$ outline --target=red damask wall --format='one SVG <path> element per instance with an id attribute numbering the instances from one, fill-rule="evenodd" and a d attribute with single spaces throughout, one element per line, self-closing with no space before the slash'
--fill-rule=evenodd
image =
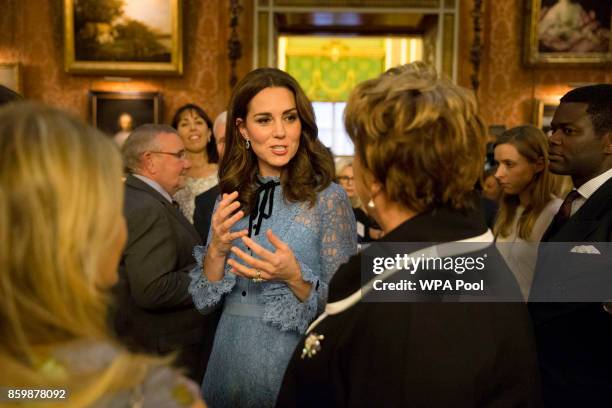
<path id="1" fill-rule="evenodd" d="M 23 86 L 25 96 L 73 111 L 84 118 L 88 116 L 87 94 L 89 90 L 160 90 L 164 98 L 164 117 L 167 122 L 175 109 L 183 103 L 197 102 L 213 115 L 223 110 L 230 93 L 228 84 L 229 66 L 226 47 L 229 34 L 229 0 L 184 0 L 183 11 L 184 41 L 184 77 L 134 77 L 133 81 L 126 83 L 107 82 L 99 75 L 70 75 L 63 72 L 62 0 L 2 0 L 0 8 L 0 62 L 20 61 L 23 66 Z M 522 40 L 524 0 L 484 0 L 483 15 L 484 34 L 479 98 L 483 115 L 488 123 L 510 126 L 531 122 L 535 98 L 560 95 L 570 89 L 570 84 L 593 82 L 612 82 L 612 68 L 587 69 L 567 68 L 529 68 L 522 64 Z M 470 86 L 471 66 L 469 62 L 469 50 L 471 43 L 472 20 L 470 14 L 474 0 L 459 0 L 461 8 L 459 48 L 459 83 Z M 252 0 L 241 0 L 244 10 L 240 19 L 240 37 L 243 43 L 244 55 L 238 66 L 239 78 L 251 68 Z"/>
<path id="2" fill-rule="evenodd" d="M 524 11 L 524 0 L 484 0 L 483 21 L 484 26 L 482 64 L 481 68 L 479 98 L 483 115 L 488 124 L 501 124 L 512 126 L 531 122 L 534 108 L 534 99 L 552 96 L 561 96 L 573 86 L 582 83 L 612 82 L 612 67 L 602 68 L 533 68 L 524 66 L 522 62 Z M 468 86 L 470 72 L 469 53 L 466 49 L 472 39 L 465 36 L 460 42 L 464 48 L 460 54 L 462 60 L 459 66 L 464 68 L 459 81 Z M 461 0 L 462 9 L 461 18 L 463 27 L 472 27 L 470 13 L 473 6 L 473 0 Z"/>
<path id="3" fill-rule="evenodd" d="M 188 102 L 198 103 L 213 117 L 224 109 L 229 97 L 229 65 L 226 48 L 229 32 L 229 2 L 224 0 L 183 0 L 184 73 L 182 77 L 158 77 L 134 76 L 131 82 L 108 82 L 100 75 L 74 75 L 65 73 L 63 65 L 63 0 L 2 0 L 0 7 L 0 62 L 22 62 L 23 93 L 27 98 L 40 101 L 72 111 L 85 119 L 88 115 L 88 90 L 142 90 L 163 92 L 164 118 L 167 123 L 177 107 Z M 251 32 L 251 19 L 247 12 L 240 17 L 242 28 L 239 34 L 242 41 L 250 42 L 246 34 Z M 243 76 L 250 68 L 251 55 L 247 50 L 238 67 L 239 76 Z"/>

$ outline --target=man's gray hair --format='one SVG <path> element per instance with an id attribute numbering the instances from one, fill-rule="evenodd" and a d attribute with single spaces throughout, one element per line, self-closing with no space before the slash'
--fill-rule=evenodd
<path id="1" fill-rule="evenodd" d="M 227 120 L 227 111 L 224 111 L 218 115 L 215 120 L 213 125 L 213 129 L 212 130 L 214 135 L 216 136 L 215 131 L 218 125 L 225 124 L 226 124 Z"/>
<path id="2" fill-rule="evenodd" d="M 138 173 L 141 165 L 142 155 L 146 152 L 160 149 L 156 140 L 157 135 L 164 133 L 178 134 L 176 130 L 168 125 L 148 124 L 144 124 L 133 130 L 122 146 L 122 154 L 125 168 L 128 173 Z"/>

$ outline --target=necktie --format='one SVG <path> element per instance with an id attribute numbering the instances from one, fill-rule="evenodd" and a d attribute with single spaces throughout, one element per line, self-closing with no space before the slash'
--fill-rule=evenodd
<path id="1" fill-rule="evenodd" d="M 557 230 L 563 226 L 571 216 L 571 212 L 572 204 L 575 200 L 581 196 L 576 190 L 572 190 L 566 197 L 561 206 L 558 212 L 555 216 L 553 220 L 554 225 L 556 230 Z"/>

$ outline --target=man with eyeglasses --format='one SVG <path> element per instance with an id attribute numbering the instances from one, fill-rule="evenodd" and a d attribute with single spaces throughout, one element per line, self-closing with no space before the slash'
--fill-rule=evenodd
<path id="1" fill-rule="evenodd" d="M 189 376 L 200 383 L 203 377 L 203 316 L 195 310 L 188 289 L 190 281 L 188 273 L 196 265 L 192 253 L 194 246 L 202 243 L 198 233 L 183 215 L 172 197 L 184 184 L 186 171 L 192 166 L 186 158 L 183 142 L 174 129 L 168 126 L 147 124 L 135 129 L 121 148 L 126 169 L 124 214 L 128 228 L 128 240 L 119 265 L 119 282 L 113 290 L 117 300 L 114 321 L 117 334 L 134 350 L 157 354 L 178 353 L 176 365 L 187 369 Z"/>

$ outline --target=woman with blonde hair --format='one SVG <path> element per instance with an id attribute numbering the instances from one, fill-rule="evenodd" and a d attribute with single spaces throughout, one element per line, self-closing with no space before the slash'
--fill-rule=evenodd
<path id="1" fill-rule="evenodd" d="M 11 389 L 32 390 L 56 389 L 39 395 L 40 399 L 61 403 L 65 407 L 116 406 L 161 406 L 166 407 L 203 406 L 194 385 L 166 366 L 165 360 L 127 352 L 108 334 L 107 321 L 108 289 L 117 282 L 117 266 L 126 238 L 126 228 L 122 213 L 123 190 L 121 157 L 112 140 L 73 117 L 54 109 L 28 103 L 10 105 L 0 110 L 0 272 L 0 384 Z M 16 398 L 14 403 L 25 402 Z"/>
<path id="2" fill-rule="evenodd" d="M 555 195 L 560 186 L 560 178 L 549 171 L 548 146 L 547 138 L 541 130 L 531 125 L 526 125 L 509 129 L 500 135 L 494 146 L 495 159 L 497 163 L 495 177 L 501 186 L 503 193 L 494 229 L 497 245 L 516 278 L 525 299 L 528 297 L 535 269 L 538 244 L 563 201 Z"/>
<path id="3" fill-rule="evenodd" d="M 451 282 L 456 273 L 452 271 L 399 267 L 393 260 L 409 247 L 416 258 L 423 253 L 437 253 L 435 248 L 467 258 L 486 257 L 486 286 L 493 284 L 492 276 L 506 276 L 514 294 L 521 298 L 511 273 L 496 250 L 482 214 L 474 187 L 482 172 L 482 163 L 473 157 L 484 157 L 486 138 L 484 124 L 477 112 L 476 101 L 469 92 L 438 76 L 434 70 L 422 63 L 414 63 L 391 70 L 377 78 L 360 83 L 350 95 L 345 112 L 345 127 L 355 146 L 354 168 L 357 194 L 385 233 L 384 237 L 342 265 L 332 278 L 326 311 L 311 325 L 287 368 L 276 407 L 342 407 L 353 406 L 416 407 L 537 406 L 537 366 L 525 304 L 519 303 L 498 303 L 442 302 L 447 293 L 440 291 L 418 291 L 418 279 L 444 279 Z M 375 260 L 384 260 L 386 271 L 373 271 Z M 479 272 L 466 273 L 461 279 L 482 278 Z M 402 285 L 412 280 L 416 287 L 414 292 Z M 463 256 L 466 241 L 474 244 Z"/>

